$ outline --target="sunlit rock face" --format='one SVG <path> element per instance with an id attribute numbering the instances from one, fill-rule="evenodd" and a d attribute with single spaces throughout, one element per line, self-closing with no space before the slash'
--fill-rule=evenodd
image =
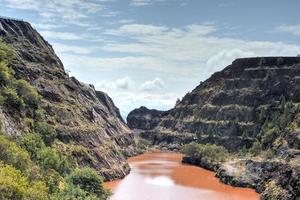
<path id="1" fill-rule="evenodd" d="M 18 78 L 25 79 L 35 86 L 43 98 L 42 103 L 42 107 L 46 111 L 45 120 L 49 123 L 54 125 L 58 133 L 58 138 L 62 143 L 61 148 L 64 150 L 70 150 L 80 166 L 89 166 L 95 168 L 104 176 L 106 180 L 123 177 L 129 172 L 129 167 L 121 151 L 128 155 L 133 153 L 134 140 L 131 131 L 120 116 L 119 110 L 108 95 L 102 92 L 95 90 L 94 86 L 82 83 L 67 74 L 62 63 L 55 53 L 52 47 L 29 23 L 17 20 L 0 18 L 0 35 L 3 40 L 14 47 L 17 55 L 16 60 L 12 66 Z M 15 123 L 13 127 L 9 127 L 6 134 L 18 131 L 18 123 Z M 7 121 L 8 116 L 3 113 L 0 117 Z M 13 123 L 6 123 L 10 125 Z"/>

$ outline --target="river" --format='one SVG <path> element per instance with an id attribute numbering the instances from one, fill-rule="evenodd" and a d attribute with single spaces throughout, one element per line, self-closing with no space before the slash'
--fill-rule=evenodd
<path id="1" fill-rule="evenodd" d="M 250 189 L 234 187 L 222 183 L 214 176 L 215 173 L 199 167 L 187 165 L 181 163 L 182 155 L 178 153 L 174 153 L 152 152 L 127 159 L 131 168 L 130 174 L 121 180 L 109 182 L 105 183 L 105 187 L 111 189 L 113 194 L 109 200 L 259 200 L 259 195 L 254 190 Z"/>

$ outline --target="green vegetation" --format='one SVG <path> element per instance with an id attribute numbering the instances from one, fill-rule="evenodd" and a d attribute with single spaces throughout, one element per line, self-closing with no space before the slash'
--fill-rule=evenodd
<path id="1" fill-rule="evenodd" d="M 9 165 L 0 165 L 0 199 L 4 199 L 2 200 L 9 199 L 20 200 L 24 199 L 28 200 L 32 199 L 37 200 L 43 200 L 47 199 L 48 194 L 48 190 L 46 186 L 43 182 L 39 181 L 29 181 L 27 177 L 23 175 L 20 171 Z"/>
<path id="2" fill-rule="evenodd" d="M 0 135 L 0 161 L 4 162 L 4 164 L 7 164 L 12 166 L 24 172 L 30 168 L 31 162 L 30 157 L 28 152 L 18 146 L 15 142 L 11 141 L 4 137 L 5 136 Z"/>
<path id="3" fill-rule="evenodd" d="M 184 146 L 183 149 L 183 153 L 194 160 L 199 160 L 207 162 L 220 162 L 224 161 L 228 158 L 229 154 L 227 150 L 224 147 L 213 144 L 198 144 L 194 142 Z"/>
<path id="4" fill-rule="evenodd" d="M 69 153 L 63 150 L 56 139 L 57 134 L 55 128 L 45 121 L 44 111 L 41 106 L 41 97 L 36 89 L 25 80 L 21 79 L 16 79 L 10 65 L 14 60 L 14 51 L 9 47 L 0 41 L 0 104 L 5 111 L 11 114 L 19 125 L 24 128 L 24 132 L 21 137 L 13 136 L 9 138 L 3 135 L 0 129 L 0 199 L 3 200 L 60 200 L 64 199 L 71 200 L 102 200 L 107 199 L 109 192 L 102 187 L 103 179 L 95 170 L 87 168 L 79 169 Z"/>
<path id="5" fill-rule="evenodd" d="M 44 142 L 47 146 L 51 146 L 53 143 L 55 139 L 57 134 L 55 129 L 50 125 L 48 123 L 42 122 L 37 122 L 35 125 L 35 132 L 39 134 L 42 138 Z"/>
<path id="6" fill-rule="evenodd" d="M 275 184 L 277 183 L 273 180 L 268 182 L 265 184 L 265 189 L 264 194 L 263 194 L 265 199 L 279 200 L 284 199 L 285 195 L 286 196 L 285 192 L 286 193 L 284 189 L 277 184 Z"/>
<path id="7" fill-rule="evenodd" d="M 73 171 L 68 178 L 68 181 L 72 184 L 78 186 L 85 191 L 96 195 L 97 197 L 102 198 L 102 199 L 107 198 L 108 194 L 106 190 L 103 188 L 102 183 L 103 185 L 103 180 L 101 176 L 99 176 L 97 172 L 94 169 L 90 168 L 85 168 L 81 169 L 77 169 Z"/>

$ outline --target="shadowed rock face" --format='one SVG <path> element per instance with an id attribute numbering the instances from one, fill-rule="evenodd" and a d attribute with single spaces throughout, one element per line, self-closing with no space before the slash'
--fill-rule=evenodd
<path id="1" fill-rule="evenodd" d="M 134 123 L 129 120 L 128 123 L 132 128 L 137 128 L 147 130 L 152 127 L 152 131 L 161 133 L 167 130 L 175 132 L 179 134 L 194 133 L 198 133 L 198 135 L 204 135 L 208 133 L 209 129 L 218 134 L 213 137 L 211 142 L 216 143 L 223 143 L 228 149 L 238 149 L 251 146 L 251 138 L 255 139 L 257 136 L 261 127 L 267 116 L 272 117 L 272 113 L 278 108 L 278 103 L 283 95 L 287 101 L 300 102 L 300 57 L 260 57 L 258 58 L 249 58 L 237 59 L 230 65 L 223 70 L 214 74 L 207 80 L 202 83 L 191 92 L 185 95 L 181 101 L 172 109 L 155 118 L 155 123 L 150 119 L 144 116 L 151 116 L 151 112 L 141 108 L 134 111 L 128 115 L 128 119 L 134 118 Z M 223 142 L 224 138 L 231 138 L 230 146 Z M 204 143 L 209 142 L 207 138 L 204 137 L 199 141 Z M 247 136 L 247 141 L 240 140 L 242 136 Z M 147 124 L 157 125 L 154 127 Z M 223 140 L 219 140 L 221 136 Z"/>
<path id="2" fill-rule="evenodd" d="M 127 117 L 127 123 L 129 127 L 133 129 L 137 129 L 150 130 L 156 127 L 160 121 L 160 119 L 163 115 L 165 113 L 164 111 L 160 111 L 153 109 L 151 110 L 143 106 L 130 112 L 128 116 Z"/>
<path id="3" fill-rule="evenodd" d="M 58 139 L 61 140 L 64 148 L 70 149 L 76 146 L 84 151 L 74 151 L 73 154 L 77 159 L 80 166 L 89 166 L 95 168 L 104 176 L 106 180 L 122 177 L 129 172 L 129 167 L 124 157 L 120 152 L 124 152 L 128 155 L 133 154 L 133 147 L 129 147 L 134 145 L 133 135 L 128 127 L 124 122 L 120 115 L 119 110 L 108 95 L 95 89 L 92 85 L 83 84 L 73 77 L 69 77 L 65 71 L 62 63 L 53 50 L 51 46 L 29 23 L 10 19 L 4 19 L 0 18 L 0 35 L 4 41 L 15 48 L 17 56 L 17 61 L 12 66 L 16 74 L 16 78 L 21 78 L 26 80 L 36 87 L 38 91 L 43 97 L 42 106 L 46 112 L 45 119 L 49 123 L 54 125 L 58 133 Z M 17 122 L 13 127 L 6 128 L 6 135 L 11 131 L 15 131 L 23 132 L 19 130 Z M 10 120 L 6 113 L 1 113 L 0 117 L 5 121 Z M 5 123 L 11 126 L 12 123 Z"/>

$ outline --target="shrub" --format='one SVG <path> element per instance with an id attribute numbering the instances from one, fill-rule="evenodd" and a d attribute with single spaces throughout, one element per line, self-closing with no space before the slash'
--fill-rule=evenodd
<path id="1" fill-rule="evenodd" d="M 184 146 L 183 151 L 183 153 L 187 156 L 193 158 L 191 159 L 208 161 L 217 162 L 221 162 L 225 160 L 228 156 L 229 155 L 227 150 L 224 147 L 213 144 L 198 144 L 194 142 L 190 144 Z"/>
<path id="2" fill-rule="evenodd" d="M 285 193 L 287 192 L 283 189 L 283 188 L 276 184 L 277 183 L 273 180 L 268 182 L 267 182 L 265 186 L 265 191 L 263 193 L 264 198 L 266 199 L 279 200 L 283 199 L 286 195 Z"/>
<path id="3" fill-rule="evenodd" d="M 5 137 L 4 136 L 0 136 L 0 160 L 7 164 L 11 165 L 20 170 L 23 171 L 27 170 L 30 167 L 31 163 L 30 157 L 28 153 L 17 145 L 15 142 L 11 141 Z"/>
<path id="4" fill-rule="evenodd" d="M 54 193 L 54 194 L 50 196 L 50 200 L 63 200 L 61 199 L 68 200 L 103 200 L 107 198 L 100 198 L 93 194 L 89 194 L 89 193 L 83 190 L 78 186 L 72 185 L 74 184 L 69 184 L 65 189 L 60 192 Z"/>
<path id="5" fill-rule="evenodd" d="M 261 156 L 265 159 L 270 159 L 274 157 L 275 153 L 272 149 L 268 149 L 266 150 L 261 152 Z"/>
<path id="6" fill-rule="evenodd" d="M 11 63 L 15 57 L 15 52 L 12 48 L 7 45 L 0 39 L 0 62 L 4 61 L 8 63 Z"/>
<path id="7" fill-rule="evenodd" d="M 262 150 L 262 147 L 260 142 L 259 141 L 255 141 L 257 142 L 254 142 L 252 146 L 249 150 L 250 153 L 254 155 L 258 155 Z"/>
<path id="8" fill-rule="evenodd" d="M 0 85 L 3 86 L 8 84 L 12 77 L 11 70 L 8 68 L 6 63 L 2 62 L 0 62 Z"/>
<path id="9" fill-rule="evenodd" d="M 40 135 L 36 134 L 34 134 L 30 133 L 23 136 L 20 142 L 20 146 L 23 148 L 24 148 L 30 153 L 32 158 L 36 159 L 37 158 L 37 154 L 39 151 L 41 149 L 45 147 L 45 145 Z"/>
<path id="10" fill-rule="evenodd" d="M 51 194 L 59 192 L 61 188 L 60 187 L 63 182 L 64 184 L 64 180 L 63 179 L 58 172 L 52 169 L 48 170 L 46 170 L 42 172 L 42 176 L 44 177 L 44 181 L 49 189 L 49 193 L 51 193 Z"/>
<path id="11" fill-rule="evenodd" d="M 8 87 L 4 87 L 1 92 L 1 93 L 3 97 L 3 101 L 4 105 L 15 110 L 19 112 L 23 110 L 25 106 L 24 102 L 18 95 L 15 89 Z"/>
<path id="12" fill-rule="evenodd" d="M 47 188 L 43 182 L 37 181 L 30 183 L 26 177 L 22 175 L 22 174 L 18 169 L 17 171 L 14 167 L 7 165 L 0 167 L 0 199 L 8 199 L 21 200 L 26 199 L 43 200 L 47 199 L 47 195 L 48 191 Z"/>
<path id="13" fill-rule="evenodd" d="M 280 131 L 277 127 L 273 127 L 275 128 L 272 128 L 266 131 L 262 137 L 261 141 L 264 147 L 270 147 L 275 140 L 280 136 Z"/>
<path id="14" fill-rule="evenodd" d="M 72 160 L 70 156 L 64 155 L 60 152 L 53 148 L 46 147 L 46 148 L 39 149 L 41 150 L 37 153 L 37 161 L 38 165 L 42 167 L 45 170 L 51 170 L 51 169 L 55 170 L 61 174 L 61 175 L 69 173 L 74 169 L 75 164 L 73 160 Z"/>
<path id="15" fill-rule="evenodd" d="M 76 169 L 73 173 L 72 172 L 68 178 L 68 180 L 70 183 L 80 187 L 82 189 L 87 192 L 95 194 L 99 197 L 106 199 L 104 198 L 106 198 L 108 194 L 106 190 L 103 188 L 102 183 L 103 185 L 103 180 L 102 178 L 94 169 L 90 168 L 85 168 L 81 169 Z"/>
<path id="16" fill-rule="evenodd" d="M 18 94 L 23 100 L 28 107 L 30 108 L 37 109 L 39 105 L 41 98 L 36 89 L 26 81 L 21 79 L 20 80 L 16 80 L 14 83 L 14 87 L 15 87 Z"/>
<path id="17" fill-rule="evenodd" d="M 39 134 L 40 135 L 47 146 L 51 146 L 55 139 L 57 134 L 55 128 L 54 130 L 53 126 L 45 122 L 39 122 L 35 124 L 35 132 Z"/>

